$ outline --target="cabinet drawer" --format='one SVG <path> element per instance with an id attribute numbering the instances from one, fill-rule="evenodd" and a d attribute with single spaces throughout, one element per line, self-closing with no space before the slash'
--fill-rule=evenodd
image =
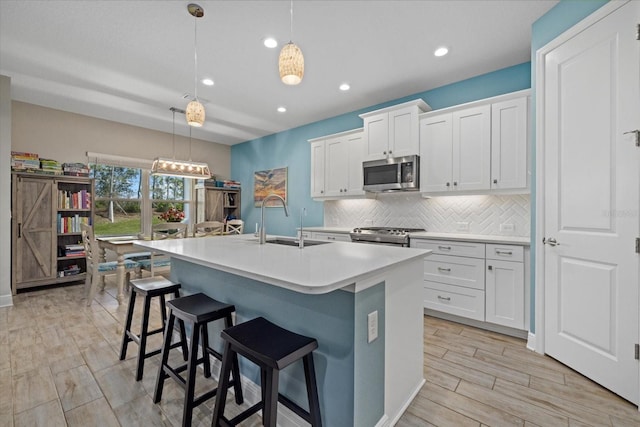
<path id="1" fill-rule="evenodd" d="M 524 250 L 523 246 L 515 245 L 509 245 L 487 244 L 486 247 L 486 259 L 501 260 L 523 262 L 524 260 Z"/>
<path id="2" fill-rule="evenodd" d="M 485 321 L 485 296 L 484 291 L 428 281 L 424 281 L 424 307 L 427 308 L 456 315 L 481 321 Z"/>
<path id="3" fill-rule="evenodd" d="M 442 255 L 431 255 L 424 258 L 424 280 L 435 281 L 447 284 L 454 285 L 483 290 L 485 286 L 485 280 L 484 267 L 485 263 L 484 259 Z"/>
<path id="4" fill-rule="evenodd" d="M 334 233 L 314 232 L 311 237 L 312 239 L 321 240 L 337 241 L 352 242 L 349 234 Z"/>
<path id="5" fill-rule="evenodd" d="M 485 258 L 485 243 L 480 243 L 451 241 L 447 241 L 418 239 L 412 239 L 410 246 L 419 248 L 430 249 L 432 250 L 434 254 L 464 256 L 478 258 Z"/>

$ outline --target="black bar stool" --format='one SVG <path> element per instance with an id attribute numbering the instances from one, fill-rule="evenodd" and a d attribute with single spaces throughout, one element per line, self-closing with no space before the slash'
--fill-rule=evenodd
<path id="1" fill-rule="evenodd" d="M 167 321 L 165 296 L 173 294 L 174 298 L 178 298 L 181 285 L 173 282 L 161 276 L 140 279 L 136 279 L 129 281 L 131 288 L 130 298 L 125 327 L 123 334 L 120 356 L 120 361 L 125 359 L 129 342 L 134 342 L 139 345 L 136 375 L 136 381 L 140 381 L 143 377 L 144 363 L 145 359 L 161 353 L 161 349 L 157 349 L 150 352 L 146 352 L 146 344 L 148 336 L 163 332 Z M 162 327 L 151 331 L 148 330 L 149 325 L 150 305 L 153 297 L 160 297 L 160 309 L 162 317 Z M 144 297 L 144 302 L 140 335 L 137 335 L 131 332 L 131 326 L 133 318 L 135 303 L 137 293 Z M 186 337 L 184 324 L 181 320 L 180 325 L 181 342 L 175 344 L 174 347 L 182 346 L 185 361 L 187 357 Z"/>
<path id="2" fill-rule="evenodd" d="M 234 305 L 222 303 L 213 299 L 202 293 L 192 295 L 174 299 L 168 302 L 169 314 L 162 350 L 161 363 L 158 373 L 154 395 L 154 403 L 160 402 L 163 390 L 164 380 L 169 377 L 173 378 L 185 391 L 182 426 L 191 426 L 193 408 L 216 395 L 217 387 L 197 397 L 194 396 L 197 365 L 204 364 L 204 376 L 208 378 L 211 374 L 209 354 L 222 361 L 222 355 L 209 346 L 207 323 L 217 320 L 224 319 L 226 329 L 232 326 L 232 314 L 235 310 Z M 190 341 L 187 363 L 178 367 L 172 367 L 168 365 L 169 352 L 172 347 L 171 342 L 172 334 L 167 332 L 172 330 L 176 318 L 180 321 L 188 322 L 191 326 Z M 243 398 L 237 356 L 231 360 L 230 369 L 233 374 L 233 379 L 229 384 L 228 377 L 230 372 L 227 372 L 227 387 L 233 385 L 235 393 L 235 399 L 238 404 L 243 403 Z M 198 345 L 202 341 L 202 357 L 198 359 Z M 186 370 L 186 379 L 179 374 Z"/>
<path id="3" fill-rule="evenodd" d="M 262 409 L 263 426 L 276 427 L 278 401 L 290 409 L 314 427 L 322 427 L 312 351 L 319 347 L 316 339 L 293 333 L 276 325 L 260 317 L 221 331 L 221 337 L 225 340 L 219 386 L 220 392 L 217 396 L 213 416 L 212 427 L 236 425 Z M 262 400 L 230 420 L 223 417 L 230 372 L 238 354 L 258 365 L 261 370 L 261 388 Z M 303 360 L 309 406 L 308 412 L 278 392 L 279 371 L 299 359 Z"/>

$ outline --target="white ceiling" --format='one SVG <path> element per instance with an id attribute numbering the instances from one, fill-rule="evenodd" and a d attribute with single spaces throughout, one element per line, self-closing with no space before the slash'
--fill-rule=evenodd
<path id="1" fill-rule="evenodd" d="M 230 145 L 392 100 L 530 60 L 531 24 L 559 2 L 534 0 L 464 1 L 294 1 L 293 41 L 301 47 L 305 58 L 305 77 L 299 86 L 286 86 L 278 79 L 277 58 L 281 46 L 289 41 L 289 1 L 197 1 L 206 13 L 197 23 L 198 78 L 212 77 L 216 84 L 210 88 L 199 83 L 198 94 L 205 106 L 207 118 L 203 128 L 193 130 L 195 138 Z M 183 96 L 194 92 L 194 18 L 187 11 L 188 1 L 44 1 L 0 0 L 0 74 L 12 77 L 12 97 L 16 100 L 171 133 L 171 106 L 184 108 L 188 102 Z M 275 49 L 266 49 L 261 42 L 265 36 L 274 36 L 281 45 Z M 433 57 L 433 51 L 442 44 L 450 47 L 450 54 L 442 58 Z M 188 134 L 187 125 L 178 120 L 178 134 Z M 342 93 L 337 86 L 347 81 L 353 89 Z M 289 111 L 278 114 L 276 108 L 283 104 Z"/>

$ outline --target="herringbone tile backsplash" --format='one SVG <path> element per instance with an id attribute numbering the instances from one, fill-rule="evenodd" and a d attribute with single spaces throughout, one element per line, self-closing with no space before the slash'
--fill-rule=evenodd
<path id="1" fill-rule="evenodd" d="M 530 236 L 530 195 L 487 195 L 440 197 L 425 199 L 418 194 L 410 193 L 400 193 L 396 194 L 380 194 L 374 199 L 366 199 L 325 201 L 324 206 L 324 227 L 385 226 L 423 228 L 433 232 L 440 232 L 519 236 L 526 237 Z M 466 222 L 469 230 L 460 230 Z"/>

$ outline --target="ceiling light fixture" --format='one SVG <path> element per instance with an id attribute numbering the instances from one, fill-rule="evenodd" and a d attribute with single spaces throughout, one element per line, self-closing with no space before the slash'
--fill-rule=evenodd
<path id="1" fill-rule="evenodd" d="M 348 83 L 344 83 L 340 85 L 339 88 L 342 91 L 348 91 L 350 89 L 350 85 Z"/>
<path id="2" fill-rule="evenodd" d="M 203 105 L 198 101 L 197 94 L 197 19 L 204 16 L 204 11 L 202 7 L 196 4 L 192 3 L 187 6 L 188 11 L 194 18 L 194 77 L 194 98 L 187 106 L 185 115 L 187 122 L 190 126 L 199 127 L 203 126 L 205 119 L 205 110 Z"/>
<path id="3" fill-rule="evenodd" d="M 292 42 L 293 36 L 293 0 L 291 0 L 290 13 L 290 41 L 282 49 L 279 56 L 279 73 L 283 83 L 289 85 L 296 85 L 301 82 L 304 74 L 304 58 L 301 50 L 297 45 Z"/>
<path id="4" fill-rule="evenodd" d="M 282 106 L 281 106 L 277 108 L 277 110 L 279 113 L 283 113 L 287 111 L 286 107 Z"/>
<path id="5" fill-rule="evenodd" d="M 447 54 L 449 50 L 448 49 L 448 48 L 443 46 L 438 48 L 434 51 L 434 55 L 437 57 L 441 57 Z"/>
<path id="6" fill-rule="evenodd" d="M 214 81 L 213 80 L 209 78 L 206 78 L 202 80 L 202 83 L 207 86 L 212 86 L 214 85 Z"/>
<path id="7" fill-rule="evenodd" d="M 268 37 L 263 40 L 263 42 L 264 46 L 268 48 L 273 48 L 277 47 L 278 43 L 276 39 L 271 37 Z"/>
<path id="8" fill-rule="evenodd" d="M 159 158 L 154 159 L 151 170 L 151 174 L 155 176 L 172 176 L 191 179 L 208 179 L 212 177 L 207 163 L 195 162 L 191 160 L 191 127 L 189 127 L 189 161 L 175 160 L 175 112 L 185 114 L 185 111 L 174 107 L 169 108 L 173 114 L 172 140 L 173 144 L 173 159 Z"/>

